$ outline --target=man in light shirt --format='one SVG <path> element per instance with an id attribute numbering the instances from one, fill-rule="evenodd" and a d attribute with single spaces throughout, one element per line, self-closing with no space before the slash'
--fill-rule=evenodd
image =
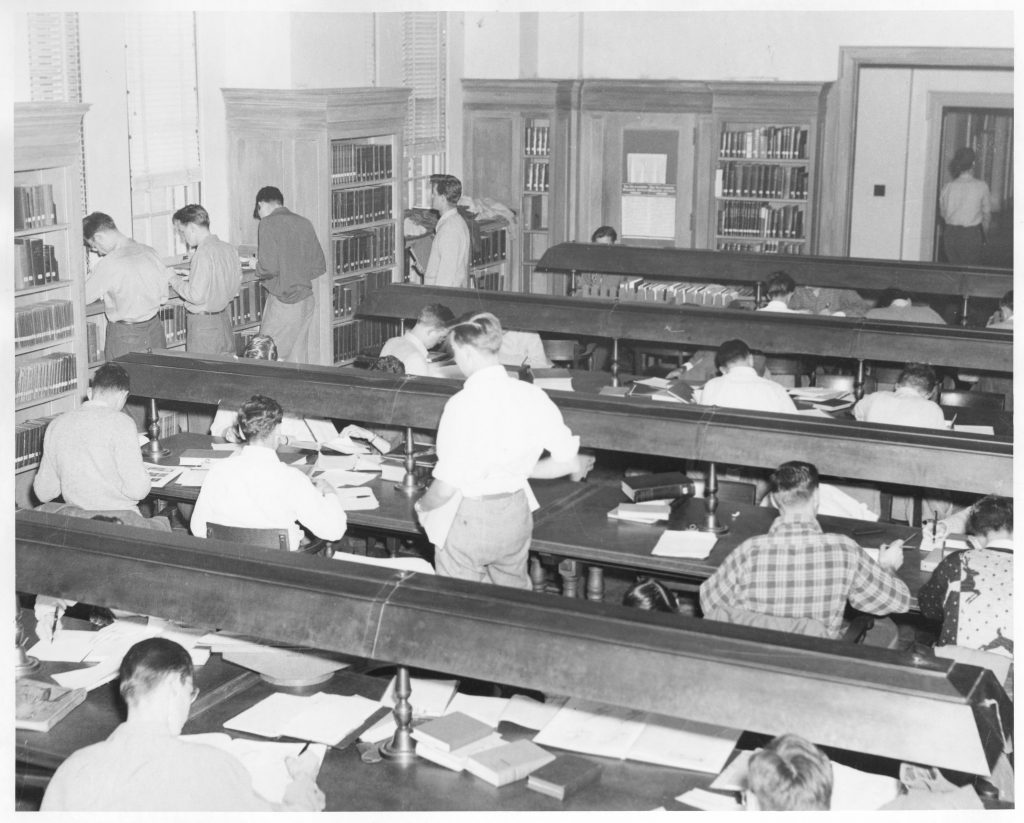
<path id="1" fill-rule="evenodd" d="M 795 405 L 786 390 L 779 384 L 758 376 L 753 366 L 753 356 L 745 341 L 734 339 L 723 343 L 716 352 L 715 362 L 722 375 L 708 381 L 701 392 L 700 401 L 701 405 L 726 407 L 780 413 L 798 413 Z"/>
<path id="2" fill-rule="evenodd" d="M 424 285 L 466 288 L 468 281 L 468 272 L 470 249 L 470 239 L 469 228 L 457 209 L 457 205 L 462 195 L 462 185 L 459 179 L 451 175 L 433 175 L 431 179 L 432 189 L 431 206 L 440 213 L 424 279 Z"/>
<path id="3" fill-rule="evenodd" d="M 939 381 L 933 367 L 923 364 L 909 363 L 900 374 L 894 391 L 875 392 L 862 398 L 854 407 L 854 418 L 866 422 L 928 428 L 945 428 L 946 424 L 942 409 L 934 400 L 938 390 Z"/>
<path id="4" fill-rule="evenodd" d="M 454 313 L 447 307 L 442 304 L 429 304 L 421 309 L 414 327 L 399 337 L 391 338 L 385 342 L 380 353 L 380 357 L 393 356 L 399 359 L 404 366 L 406 375 L 439 377 L 444 376 L 443 372 L 429 361 L 429 351 L 443 341 L 448 333 L 448 326 L 455 318 Z"/>
<path id="5" fill-rule="evenodd" d="M 184 301 L 187 312 L 187 328 L 186 351 L 196 353 L 235 354 L 234 341 L 227 307 L 238 292 L 242 276 L 240 259 L 235 248 L 211 233 L 209 213 L 202 205 L 190 204 L 176 211 L 173 217 L 173 227 L 189 248 L 194 249 L 187 278 L 177 274 L 171 274 L 170 285 Z"/>
<path id="6" fill-rule="evenodd" d="M 972 265 L 980 264 L 986 236 L 989 230 L 991 219 L 991 197 L 988 185 L 984 181 L 976 179 L 972 173 L 975 162 L 975 152 L 965 146 L 956 152 L 950 164 L 950 171 L 953 178 L 942 190 L 939 203 L 941 216 L 945 224 L 943 232 L 943 247 L 949 262 Z"/>

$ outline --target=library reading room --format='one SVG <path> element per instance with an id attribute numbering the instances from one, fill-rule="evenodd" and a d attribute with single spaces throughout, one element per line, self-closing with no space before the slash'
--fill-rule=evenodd
<path id="1" fill-rule="evenodd" d="M 519 812 L 1013 810 L 1013 348 L 1014 18 L 1011 8 L 482 11 L 303 10 L 292 9 L 43 11 L 27 6 L 4 12 L 13 55 L 13 255 L 14 509 L 9 515 L 15 609 L 14 768 L 8 811 L 196 811 Z"/>

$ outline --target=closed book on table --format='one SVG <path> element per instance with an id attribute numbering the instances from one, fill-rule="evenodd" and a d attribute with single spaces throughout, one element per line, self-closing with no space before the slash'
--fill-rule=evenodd
<path id="1" fill-rule="evenodd" d="M 16 680 L 16 728 L 43 732 L 47 732 L 73 709 L 85 700 L 88 691 L 83 688 L 68 688 L 45 682 L 24 678 Z"/>
<path id="2" fill-rule="evenodd" d="M 535 770 L 553 761 L 555 756 L 528 740 L 524 739 L 493 748 L 472 756 L 466 762 L 466 770 L 489 783 L 499 787 L 525 778 Z"/>
<path id="3" fill-rule="evenodd" d="M 687 495 L 692 496 L 694 492 L 693 482 L 682 472 L 666 472 L 661 473 L 631 476 L 623 479 L 621 485 L 623 493 L 632 501 L 636 503 L 660 499 L 672 499 Z"/>
<path id="4" fill-rule="evenodd" d="M 468 759 L 472 756 L 490 749 L 505 745 L 505 741 L 500 734 L 493 732 L 485 737 L 452 751 L 443 751 L 420 742 L 416 745 L 416 756 L 457 772 L 464 770 Z"/>
<path id="5" fill-rule="evenodd" d="M 448 752 L 465 746 L 489 735 L 493 732 L 492 727 L 466 714 L 456 711 L 415 727 L 411 734 L 414 739 L 436 749 Z"/>
<path id="6" fill-rule="evenodd" d="M 560 755 L 552 762 L 538 769 L 528 777 L 527 787 L 540 793 L 562 800 L 583 788 L 598 781 L 602 771 L 600 764 L 579 756 L 566 754 Z"/>

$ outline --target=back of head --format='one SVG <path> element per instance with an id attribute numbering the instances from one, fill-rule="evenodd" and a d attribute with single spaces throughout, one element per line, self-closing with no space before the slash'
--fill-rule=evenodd
<path id="1" fill-rule="evenodd" d="M 387 355 L 382 357 L 378 357 L 369 367 L 369 371 L 373 371 L 401 375 L 405 375 L 405 367 L 402 361 L 394 355 Z"/>
<path id="2" fill-rule="evenodd" d="M 166 638 L 155 637 L 143 640 L 132 646 L 125 655 L 120 666 L 120 692 L 126 703 L 130 705 L 142 699 L 168 677 L 176 677 L 183 683 L 193 678 L 194 672 L 192 661 L 188 652 L 179 644 Z"/>
<path id="3" fill-rule="evenodd" d="M 417 323 L 425 325 L 432 328 L 439 328 L 446 327 L 455 320 L 455 314 L 446 306 L 439 303 L 425 305 L 421 310 L 417 318 Z"/>
<path id="4" fill-rule="evenodd" d="M 745 342 L 739 339 L 732 339 L 724 342 L 720 345 L 715 354 L 715 363 L 718 368 L 724 371 L 726 367 L 739 362 L 744 361 L 751 356 L 751 351 Z"/>
<path id="5" fill-rule="evenodd" d="M 1013 309 L 1013 290 L 1009 290 L 1000 300 L 1000 306 L 1004 307 L 1012 311 Z"/>
<path id="6" fill-rule="evenodd" d="M 1013 533 L 1013 498 L 989 495 L 976 502 L 971 508 L 966 527 L 969 534 L 984 536 L 994 532 L 1005 531 Z"/>
<path id="7" fill-rule="evenodd" d="M 460 180 L 452 175 L 444 174 L 435 174 L 430 177 L 431 184 L 438 194 L 444 198 L 447 202 L 453 206 L 457 204 L 462 195 L 462 184 Z"/>
<path id="8" fill-rule="evenodd" d="M 278 358 L 278 352 L 276 344 L 272 337 L 265 335 L 255 335 L 250 340 L 246 346 L 243 355 L 244 358 L 276 361 Z"/>
<path id="9" fill-rule="evenodd" d="M 767 294 L 770 299 L 781 299 L 793 293 L 796 287 L 795 281 L 785 272 L 781 271 L 773 272 L 768 281 L 766 290 Z"/>
<path id="10" fill-rule="evenodd" d="M 962 147 L 956 151 L 950 165 L 950 169 L 952 176 L 956 177 L 966 171 L 970 170 L 974 165 L 976 158 L 975 152 L 970 147 Z"/>
<path id="11" fill-rule="evenodd" d="M 284 200 L 283 195 L 280 189 L 274 186 L 264 186 L 257 192 L 253 213 L 253 219 L 260 219 L 259 210 L 260 203 L 274 204 L 278 206 L 284 206 Z"/>
<path id="12" fill-rule="evenodd" d="M 611 226 L 602 225 L 593 232 L 591 239 L 591 243 L 600 243 L 613 244 L 617 242 L 617 231 Z"/>
<path id="13" fill-rule="evenodd" d="M 760 810 L 775 811 L 830 810 L 833 783 L 833 769 L 826 755 L 812 743 L 794 734 L 785 734 L 775 738 L 751 757 L 748 768 L 748 790 L 756 799 Z"/>
<path id="14" fill-rule="evenodd" d="M 639 577 L 635 583 L 625 594 L 623 598 L 623 605 L 639 609 L 673 613 L 678 613 L 679 609 L 675 596 L 658 581 L 648 577 Z"/>
<path id="15" fill-rule="evenodd" d="M 97 369 L 92 378 L 91 385 L 94 394 L 109 392 L 130 392 L 130 382 L 129 375 L 123 367 L 116 363 L 105 363 Z"/>
<path id="16" fill-rule="evenodd" d="M 502 329 L 499 321 L 493 314 L 486 312 L 475 314 L 466 319 L 458 321 L 450 330 L 450 338 L 453 344 L 463 346 L 468 345 L 480 351 L 495 354 L 500 350 L 502 342 Z"/>
<path id="17" fill-rule="evenodd" d="M 112 218 L 106 214 L 98 212 L 92 212 L 83 219 L 82 227 L 83 233 L 83 240 L 87 242 L 92 239 L 97 232 L 104 231 L 117 231 L 116 225 Z"/>
<path id="18" fill-rule="evenodd" d="M 202 205 L 196 204 L 189 204 L 175 211 L 173 217 L 173 221 L 185 225 L 193 224 L 208 228 L 210 224 L 210 220 L 208 212 Z"/>
<path id="19" fill-rule="evenodd" d="M 895 287 L 890 287 L 881 292 L 875 305 L 879 308 L 885 308 L 891 306 L 894 301 L 901 300 L 910 301 L 912 297 L 905 291 Z"/>
<path id="20" fill-rule="evenodd" d="M 918 363 L 908 363 L 899 375 L 897 382 L 897 386 L 913 388 L 926 397 L 930 397 L 938 383 L 938 379 L 934 370 L 930 365 Z"/>
<path id="21" fill-rule="evenodd" d="M 237 427 L 240 434 L 245 441 L 264 440 L 268 438 L 283 419 L 283 410 L 276 400 L 262 395 L 255 395 L 243 404 L 238 414 Z"/>
<path id="22" fill-rule="evenodd" d="M 781 508 L 803 505 L 810 501 L 819 484 L 819 475 L 815 465 L 801 461 L 790 461 L 781 465 L 770 476 L 770 492 L 777 506 Z"/>

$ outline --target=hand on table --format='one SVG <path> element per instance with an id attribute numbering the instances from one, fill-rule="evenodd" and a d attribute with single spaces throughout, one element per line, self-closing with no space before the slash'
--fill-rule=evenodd
<path id="1" fill-rule="evenodd" d="M 577 454 L 576 459 L 577 468 L 570 475 L 571 480 L 578 482 L 586 478 L 595 465 L 596 459 L 593 455 L 585 454 Z"/>
<path id="2" fill-rule="evenodd" d="M 893 572 L 897 571 L 903 564 L 903 550 L 904 540 L 899 539 L 887 544 L 880 545 L 878 562 L 881 566 L 886 569 Z"/>

